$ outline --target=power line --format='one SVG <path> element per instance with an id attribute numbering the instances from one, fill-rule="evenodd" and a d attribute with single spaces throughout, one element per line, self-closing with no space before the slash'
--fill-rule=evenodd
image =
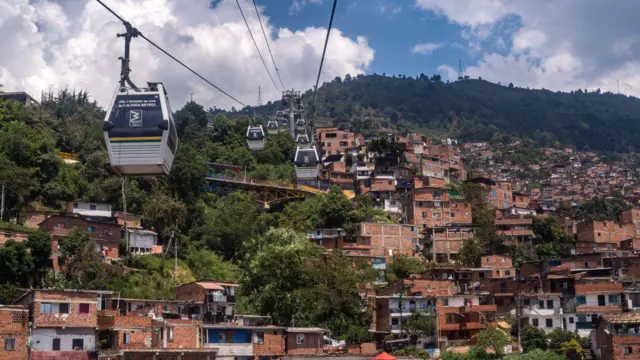
<path id="1" fill-rule="evenodd" d="M 267 66 L 255 40 L 245 16 L 240 5 L 238 0 L 236 0 L 237 5 L 240 12 L 242 16 L 248 30 L 251 38 L 257 51 L 260 58 L 274 86 L 279 91 L 281 91 L 278 87 L 273 78 Z"/>
<path id="2" fill-rule="evenodd" d="M 334 0 L 333 3 L 331 14 L 326 37 L 322 56 L 318 73 L 315 87 L 314 92 L 312 103 L 315 103 L 315 100 L 318 88 L 319 80 L 321 73 L 325 56 L 331 30 L 335 11 L 337 3 L 337 0 Z"/>
<path id="3" fill-rule="evenodd" d="M 253 2 L 256 14 L 260 24 L 264 38 L 268 48 L 269 53 L 278 77 L 283 90 L 287 88 L 284 85 L 280 76 L 278 67 L 277 67 L 272 53 L 270 47 L 268 39 L 267 39 L 265 31 L 262 24 L 260 15 L 259 14 L 255 0 L 253 0 Z"/>
<path id="4" fill-rule="evenodd" d="M 156 44 L 136 29 L 137 34 L 166 55 L 184 67 L 198 77 L 220 92 L 244 107 L 246 106 L 245 104 L 217 86 L 194 70 L 172 55 Z M 95 0 L 99 3 L 104 7 L 117 18 L 127 26 L 129 23 L 116 13 L 100 0 Z"/>

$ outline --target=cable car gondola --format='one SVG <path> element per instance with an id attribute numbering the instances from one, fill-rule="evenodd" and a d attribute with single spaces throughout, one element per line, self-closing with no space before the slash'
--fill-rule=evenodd
<path id="1" fill-rule="evenodd" d="M 297 179 L 301 180 L 310 179 L 316 179 L 318 176 L 320 163 L 317 151 L 315 146 L 305 148 L 298 146 L 296 151 L 294 163 L 296 172 Z"/>
<path id="2" fill-rule="evenodd" d="M 264 149 L 265 143 L 265 138 L 264 131 L 262 125 L 256 126 L 249 126 L 247 130 L 247 141 L 249 149 L 254 150 L 260 150 Z"/>
<path id="3" fill-rule="evenodd" d="M 299 110 L 303 110 L 304 108 L 304 106 L 303 106 L 301 98 L 300 98 L 295 99 L 297 100 L 297 107 Z"/>
<path id="4" fill-rule="evenodd" d="M 302 118 L 298 118 L 295 123 L 297 128 L 301 130 L 305 129 L 306 124 L 304 119 Z"/>
<path id="5" fill-rule="evenodd" d="M 268 134 L 273 135 L 274 135 L 278 134 L 279 130 L 278 128 L 278 124 L 277 120 L 269 120 L 267 124 L 267 130 Z"/>
<path id="6" fill-rule="evenodd" d="M 108 109 L 103 126 L 105 140 L 112 169 L 122 176 L 139 175 L 166 175 L 170 172 L 178 144 L 178 138 L 175 124 L 165 88 L 162 83 L 148 83 L 148 88 L 136 89 L 140 91 L 119 85 Z"/>
<path id="7" fill-rule="evenodd" d="M 296 143 L 300 144 L 301 145 L 305 145 L 310 143 L 309 137 L 305 131 L 304 133 L 300 133 L 296 135 Z"/>

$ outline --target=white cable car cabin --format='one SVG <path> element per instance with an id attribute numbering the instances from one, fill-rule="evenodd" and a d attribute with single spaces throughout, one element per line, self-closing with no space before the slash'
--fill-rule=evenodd
<path id="1" fill-rule="evenodd" d="M 305 148 L 298 146 L 296 152 L 295 156 L 294 161 L 297 179 L 301 180 L 310 179 L 316 179 L 318 176 L 320 163 L 317 151 L 315 146 Z"/>
<path id="2" fill-rule="evenodd" d="M 278 134 L 279 131 L 278 124 L 277 120 L 269 120 L 267 124 L 267 133 L 271 135 L 275 135 Z"/>
<path id="3" fill-rule="evenodd" d="M 303 129 L 305 129 L 306 124 L 305 120 L 301 117 L 299 117 L 296 121 L 296 127 L 302 130 Z"/>
<path id="4" fill-rule="evenodd" d="M 300 98 L 296 99 L 297 101 L 297 108 L 300 110 L 304 109 L 304 107 L 302 103 L 302 100 Z"/>
<path id="5" fill-rule="evenodd" d="M 296 143 L 301 145 L 305 145 L 310 143 L 309 137 L 308 136 L 306 132 L 302 133 L 300 133 L 296 135 Z"/>
<path id="6" fill-rule="evenodd" d="M 165 88 L 162 83 L 148 83 L 148 88 L 143 88 L 138 91 L 128 88 L 119 86 L 111 102 L 103 124 L 104 135 L 112 170 L 123 176 L 166 175 L 170 172 L 178 146 L 178 138 L 175 124 Z"/>
<path id="7" fill-rule="evenodd" d="M 264 149 L 265 143 L 265 138 L 264 131 L 262 125 L 256 126 L 249 126 L 247 130 L 247 141 L 249 149 L 254 150 L 260 150 Z"/>

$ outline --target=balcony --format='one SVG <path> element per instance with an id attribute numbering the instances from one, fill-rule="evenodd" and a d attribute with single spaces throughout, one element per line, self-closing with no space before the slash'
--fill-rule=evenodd
<path id="1" fill-rule="evenodd" d="M 595 306 L 585 305 L 580 305 L 576 306 L 576 312 L 579 313 L 601 313 L 620 312 L 622 311 L 622 307 L 619 303 L 614 305 Z"/>
<path id="2" fill-rule="evenodd" d="M 535 307 L 536 308 L 533 307 L 529 308 L 523 308 L 523 316 L 547 316 L 562 315 L 563 313 L 563 309 L 558 307 L 559 308 L 547 309 L 542 309 Z"/>

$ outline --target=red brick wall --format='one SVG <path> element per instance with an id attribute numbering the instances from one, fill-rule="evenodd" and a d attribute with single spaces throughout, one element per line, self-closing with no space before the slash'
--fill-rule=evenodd
<path id="1" fill-rule="evenodd" d="M 198 335 L 198 326 L 173 326 L 173 341 L 167 340 L 167 348 L 196 348 L 196 338 Z"/>
<path id="2" fill-rule="evenodd" d="M 130 349 L 151 348 L 153 344 L 153 330 L 149 328 L 144 330 L 128 330 L 114 331 L 115 341 L 113 345 L 113 349 Z M 124 344 L 124 334 L 129 334 L 130 338 L 130 344 Z"/>
<path id="3" fill-rule="evenodd" d="M 173 292 L 175 300 L 184 300 L 203 301 L 205 296 L 204 289 L 200 286 L 194 283 L 190 284 L 187 284 L 173 289 Z"/>
<path id="4" fill-rule="evenodd" d="M 89 225 L 96 228 L 96 232 L 89 234 L 90 238 L 100 244 L 109 244 L 109 248 L 114 243 L 116 248 L 120 242 L 121 234 L 121 226 L 117 224 L 102 223 L 91 221 L 87 221 L 81 218 L 70 216 L 64 216 L 56 215 L 50 217 L 40 224 L 39 227 L 41 231 L 50 232 L 59 224 L 64 224 L 64 229 L 71 229 L 77 226 L 87 231 Z M 104 233 L 106 228 L 109 233 Z"/>
<path id="5" fill-rule="evenodd" d="M 152 318 L 147 316 L 126 316 L 114 315 L 115 311 L 111 311 L 105 312 L 104 311 L 99 314 L 97 319 L 98 327 L 102 329 L 113 327 L 124 328 L 144 328 L 152 326 Z"/>
<path id="6" fill-rule="evenodd" d="M 395 192 L 395 181 L 392 179 L 376 179 L 374 178 L 371 182 L 371 190 L 374 191 L 386 191 Z"/>
<path id="7" fill-rule="evenodd" d="M 26 359 L 27 353 L 27 349 L 28 335 L 25 333 L 10 334 L 5 332 L 4 329 L 0 329 L 0 360 L 22 360 Z M 4 349 L 5 339 L 9 338 L 15 339 L 15 351 L 7 351 Z"/>
<path id="8" fill-rule="evenodd" d="M 264 344 L 253 344 L 253 350 L 255 356 L 266 355 L 284 355 L 285 345 L 284 337 L 280 334 L 274 334 L 264 333 Z"/>
<path id="9" fill-rule="evenodd" d="M 0 227 L 0 246 L 3 246 L 6 241 L 10 239 L 12 239 L 18 242 L 22 242 L 26 240 L 28 236 L 28 233 L 15 231 L 14 230 L 2 229 Z"/>
<path id="10" fill-rule="evenodd" d="M 323 354 L 323 341 L 322 334 L 318 333 L 304 333 L 305 339 L 304 344 L 297 344 L 297 333 L 289 332 L 286 339 L 287 349 L 287 354 L 308 354 L 306 355 L 315 354 Z"/>
<path id="11" fill-rule="evenodd" d="M 34 326 L 39 327 L 57 327 L 61 326 L 68 327 L 97 327 L 97 305 L 96 300 L 97 298 L 95 294 L 78 292 L 66 292 L 62 291 L 52 292 L 36 291 L 33 303 L 33 316 Z M 69 303 L 69 314 L 48 314 L 50 313 L 40 314 L 41 304 L 46 302 Z M 79 315 L 79 307 L 80 303 L 89 303 L 89 314 Z"/>
<path id="12" fill-rule="evenodd" d="M 410 255 L 417 245 L 412 242 L 412 239 L 420 237 L 417 231 L 413 231 L 413 227 L 408 225 L 369 223 L 360 223 L 359 226 L 358 236 L 366 236 L 370 237 L 370 252 L 370 256 L 389 256 L 389 250 L 392 249 L 394 254 L 401 253 Z"/>
<path id="13" fill-rule="evenodd" d="M 96 357 L 91 357 L 87 351 L 31 351 L 29 356 L 29 360 L 92 360 Z"/>

